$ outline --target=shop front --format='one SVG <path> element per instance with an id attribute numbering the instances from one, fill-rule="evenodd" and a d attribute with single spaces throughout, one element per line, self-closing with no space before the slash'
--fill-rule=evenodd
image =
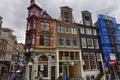
<path id="1" fill-rule="evenodd" d="M 78 51 L 58 51 L 58 57 L 57 61 L 58 65 L 57 69 L 59 69 L 57 73 L 58 73 L 57 76 L 58 78 L 61 74 L 65 80 L 67 79 L 76 78 L 81 78 L 82 74 L 81 68 L 80 57 L 80 52 Z"/>
<path id="2" fill-rule="evenodd" d="M 26 70 L 26 75 L 28 80 L 33 80 L 37 79 L 40 75 L 42 75 L 42 79 L 49 80 L 56 80 L 55 77 L 55 67 L 56 69 L 55 64 L 55 60 L 53 60 L 52 56 L 55 56 L 55 54 L 43 53 L 35 55 L 31 58 L 34 60 L 31 62 L 29 62 L 26 68 L 27 72 Z"/>

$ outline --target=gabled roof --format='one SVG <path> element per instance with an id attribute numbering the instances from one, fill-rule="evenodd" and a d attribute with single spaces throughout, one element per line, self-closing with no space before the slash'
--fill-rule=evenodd
<path id="1" fill-rule="evenodd" d="M 29 10 L 33 8 L 34 7 L 35 7 L 39 10 L 42 11 L 43 9 L 38 6 L 39 5 L 33 4 L 27 8 Z"/>
<path id="2" fill-rule="evenodd" d="M 83 11 L 80 12 L 82 13 L 87 13 L 91 14 L 92 13 L 87 10 Z"/>
<path id="3" fill-rule="evenodd" d="M 64 7 L 60 7 L 60 9 L 66 9 L 73 10 L 73 9 L 67 6 L 62 6 Z"/>
<path id="4" fill-rule="evenodd" d="M 45 11 L 43 11 L 42 16 L 43 17 L 50 19 L 52 19 L 52 17 Z"/>

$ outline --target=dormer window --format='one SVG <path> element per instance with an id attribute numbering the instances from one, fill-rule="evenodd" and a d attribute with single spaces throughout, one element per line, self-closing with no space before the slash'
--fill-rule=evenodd
<path id="1" fill-rule="evenodd" d="M 90 21 L 90 17 L 85 15 L 85 20 Z"/>
<path id="2" fill-rule="evenodd" d="M 70 21 L 69 17 L 64 17 L 64 21 L 68 23 L 69 21 L 70 23 Z"/>
<path id="3" fill-rule="evenodd" d="M 65 12 L 64 15 L 64 22 L 65 22 L 69 23 L 70 21 L 70 17 L 68 12 Z"/>
<path id="4" fill-rule="evenodd" d="M 90 26 L 91 24 L 91 20 L 89 15 L 84 15 L 85 25 L 86 25 Z"/>

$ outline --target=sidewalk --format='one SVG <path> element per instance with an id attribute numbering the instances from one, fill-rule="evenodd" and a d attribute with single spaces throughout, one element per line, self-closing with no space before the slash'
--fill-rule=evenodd
<path id="1" fill-rule="evenodd" d="M 11 80 L 12 74 L 12 73 L 7 74 L 9 73 L 7 73 L 5 74 L 1 76 L 0 75 L 0 80 Z M 25 74 L 23 74 L 22 79 L 23 80 L 24 80 L 25 76 Z"/>
<path id="2" fill-rule="evenodd" d="M 6 73 L 4 74 L 1 76 L 0 75 L 0 80 L 11 80 L 11 74 Z"/>

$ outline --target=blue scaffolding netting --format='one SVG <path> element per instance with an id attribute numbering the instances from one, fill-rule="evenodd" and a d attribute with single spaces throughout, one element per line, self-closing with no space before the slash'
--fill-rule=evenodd
<path id="1" fill-rule="evenodd" d="M 111 50 L 110 43 L 107 30 L 106 27 L 105 20 L 104 19 L 104 15 L 100 14 L 98 16 L 98 26 L 100 37 L 101 42 L 102 52 L 103 60 L 105 65 L 109 70 L 110 66 L 109 62 L 110 60 L 110 56 Z"/>
<path id="2" fill-rule="evenodd" d="M 118 52 L 120 52 L 120 32 L 119 34 L 118 26 L 116 22 L 115 18 L 112 18 L 112 20 L 114 27 L 115 33 L 116 33 L 117 45 Z"/>

